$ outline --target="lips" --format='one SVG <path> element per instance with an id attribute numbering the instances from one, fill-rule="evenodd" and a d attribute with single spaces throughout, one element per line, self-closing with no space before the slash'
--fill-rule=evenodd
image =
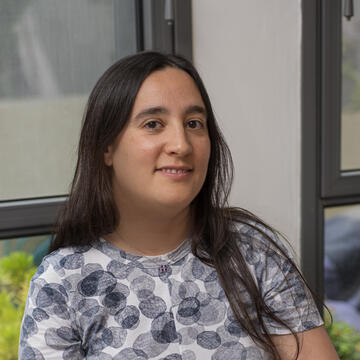
<path id="1" fill-rule="evenodd" d="M 193 170 L 191 167 L 187 166 L 165 166 L 155 170 L 162 173 L 163 175 L 178 179 L 186 178 Z"/>
<path id="2" fill-rule="evenodd" d="M 168 169 L 159 169 L 161 170 L 157 170 L 165 173 L 174 174 L 183 174 L 188 173 L 192 170 L 184 170 Z"/>
<path id="3" fill-rule="evenodd" d="M 192 171 L 192 168 L 188 166 L 166 166 L 156 169 L 157 171 L 168 170 L 173 170 L 180 171 L 178 170 L 187 171 Z"/>

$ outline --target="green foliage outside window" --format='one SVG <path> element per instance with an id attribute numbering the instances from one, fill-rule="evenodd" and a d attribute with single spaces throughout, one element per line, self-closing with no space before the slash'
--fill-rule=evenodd
<path id="1" fill-rule="evenodd" d="M 341 321 L 336 321 L 336 313 L 334 313 L 335 320 L 331 325 L 330 317 L 326 311 L 325 314 L 325 325 L 330 338 L 341 360 L 360 360 L 360 333 L 346 323 Z"/>
<path id="2" fill-rule="evenodd" d="M 18 348 L 20 328 L 26 300 L 30 279 L 34 275 L 36 268 L 33 263 L 33 256 L 20 252 L 15 252 L 10 255 L 0 260 L 0 360 L 14 360 L 18 359 Z"/>

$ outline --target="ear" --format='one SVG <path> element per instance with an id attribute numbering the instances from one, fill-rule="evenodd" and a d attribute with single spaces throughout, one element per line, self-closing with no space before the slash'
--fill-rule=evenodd
<path id="1" fill-rule="evenodd" d="M 104 161 L 107 166 L 112 166 L 113 164 L 113 150 L 112 146 L 108 146 L 108 148 L 107 150 L 104 154 Z"/>

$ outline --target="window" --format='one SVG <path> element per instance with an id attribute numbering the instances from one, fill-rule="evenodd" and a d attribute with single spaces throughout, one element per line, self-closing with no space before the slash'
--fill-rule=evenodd
<path id="1" fill-rule="evenodd" d="M 330 302 L 350 300 L 357 290 L 357 276 L 353 277 L 354 282 L 348 285 L 343 276 L 340 280 L 342 288 L 336 298 L 332 287 L 341 286 L 334 276 L 344 271 L 344 261 L 350 266 L 350 261 L 346 260 L 346 250 L 356 256 L 360 242 L 358 235 L 350 236 L 351 229 L 360 226 L 360 216 L 356 215 L 360 205 L 360 166 L 359 162 L 360 114 L 358 110 L 359 94 L 357 90 L 360 72 L 360 43 L 359 36 L 360 2 L 354 2 L 355 15 L 349 22 L 343 15 L 344 2 L 340 1 L 303 0 L 302 99 L 302 263 L 304 274 L 310 284 L 319 294 L 326 295 Z M 360 330 L 360 320 L 356 324 Z"/>
<path id="2" fill-rule="evenodd" d="M 41 262 L 43 257 L 47 254 L 50 244 L 51 240 L 51 236 L 47 234 L 45 235 L 26 237 L 14 238 L 0 241 L 0 259 L 9 255 L 15 252 L 24 252 L 33 256 L 35 266 L 39 266 Z"/>
<path id="3" fill-rule="evenodd" d="M 354 2 L 354 12 L 355 16 L 348 20 L 343 15 L 342 20 L 342 59 L 341 72 L 342 76 L 341 107 L 341 160 L 340 164 L 341 171 L 360 171 L 360 143 L 359 139 L 360 131 L 360 40 L 360 1 Z"/>
<path id="4" fill-rule="evenodd" d="M 347 323 L 358 330 L 360 330 L 360 269 L 359 265 L 360 261 L 360 205 L 349 205 L 345 206 L 326 207 L 324 211 L 324 288 L 325 302 L 332 309 L 336 319 Z"/>
<path id="5" fill-rule="evenodd" d="M 358 39 L 360 19 L 360 4 L 355 1 L 355 17 L 348 21 L 342 14 L 344 1 L 329 2 L 325 1 L 322 5 L 322 16 L 321 20 L 322 28 L 321 41 L 322 45 L 321 82 L 322 154 L 322 187 L 321 192 L 323 197 L 346 196 L 360 193 L 360 149 L 358 139 L 360 135 L 360 114 L 357 109 L 360 103 L 360 93 L 358 89 L 360 85 L 360 44 Z"/>
<path id="6" fill-rule="evenodd" d="M 119 16 L 114 15 L 116 1 L 107 1 L 37 0 L 29 2 L 8 2 L 6 6 L 7 10 L 1 13 L 0 30 L 3 35 L 0 46 L 5 50 L 1 52 L 0 96 L 1 105 L 0 112 L 1 121 L 0 162 L 1 169 L 5 169 L 1 177 L 0 200 L 9 200 L 48 197 L 67 194 L 75 164 L 76 143 L 79 136 L 82 114 L 87 97 L 97 78 L 105 69 L 119 57 L 136 52 L 136 34 L 134 2 L 124 1 L 122 11 L 128 15 L 123 17 L 120 29 L 116 29 Z M 116 36 L 117 32 L 123 33 L 126 28 L 126 35 L 119 40 Z"/>
<path id="7" fill-rule="evenodd" d="M 2 50 L 0 54 L 0 167 L 2 171 L 0 177 L 0 239 L 46 234 L 50 232 L 60 206 L 66 198 L 73 174 L 76 158 L 76 149 L 84 106 L 90 91 L 98 78 L 108 66 L 123 56 L 150 49 L 179 53 L 191 60 L 191 13 L 190 0 L 76 0 L 34 0 L 30 2 L 15 0 L 3 3 L 0 18 L 0 45 Z"/>

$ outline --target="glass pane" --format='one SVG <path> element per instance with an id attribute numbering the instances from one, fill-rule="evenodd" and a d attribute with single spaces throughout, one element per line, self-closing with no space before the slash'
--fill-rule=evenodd
<path id="1" fill-rule="evenodd" d="M 325 258 L 324 262 L 325 272 L 325 288 L 326 304 L 332 309 L 334 317 L 336 321 L 344 321 L 353 327 L 360 331 L 360 205 L 347 206 L 330 208 L 325 209 L 325 230 L 324 234 L 325 246 Z"/>
<path id="2" fill-rule="evenodd" d="M 0 259 L 10 255 L 15 252 L 24 252 L 33 255 L 34 261 L 34 265 L 38 267 L 41 262 L 43 257 L 47 254 L 49 247 L 51 239 L 51 235 L 43 235 L 39 236 L 36 236 L 19 238 L 0 240 Z"/>
<path id="3" fill-rule="evenodd" d="M 355 15 L 349 22 L 344 16 L 342 23 L 343 30 L 342 39 L 343 44 L 342 59 L 342 103 L 341 126 L 341 170 L 353 170 L 360 169 L 360 78 L 360 0 L 354 1 L 354 11 Z"/>
<path id="4" fill-rule="evenodd" d="M 29 287 L 30 280 L 40 263 L 42 259 L 47 253 L 50 241 L 50 235 L 47 235 L 4 240 L 0 240 L 0 301 L 1 305 L 0 314 L 0 340 L 1 344 L 0 351 L 0 359 L 18 359 L 18 338 L 20 331 L 20 327 L 23 316 L 24 307 Z M 33 255 L 32 258 L 29 254 Z"/>
<path id="5" fill-rule="evenodd" d="M 2 171 L 0 179 L 0 200 L 19 199 L 67 194 L 75 163 L 75 154 L 84 106 L 89 93 L 98 78 L 109 65 L 119 58 L 136 52 L 136 35 L 135 2 L 130 0 L 12 0 L 2 2 L 0 16 L 0 165 Z"/>

